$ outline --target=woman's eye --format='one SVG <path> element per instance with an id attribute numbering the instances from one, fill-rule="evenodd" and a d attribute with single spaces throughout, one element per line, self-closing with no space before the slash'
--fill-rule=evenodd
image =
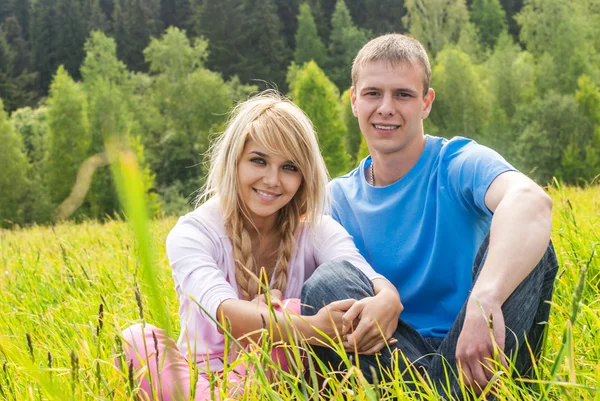
<path id="1" fill-rule="evenodd" d="M 266 160 L 262 158 L 253 158 L 249 160 L 253 163 L 260 164 L 264 164 L 262 165 L 266 164 Z"/>
<path id="2" fill-rule="evenodd" d="M 295 165 L 289 164 L 287 164 L 283 166 L 283 169 L 286 170 L 294 172 L 297 172 L 298 170 L 298 169 Z"/>

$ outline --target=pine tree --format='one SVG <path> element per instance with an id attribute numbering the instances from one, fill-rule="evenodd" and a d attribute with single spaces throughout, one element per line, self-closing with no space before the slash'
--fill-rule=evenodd
<path id="1" fill-rule="evenodd" d="M 327 44 L 330 36 L 331 26 L 331 21 L 327 17 L 323 11 L 322 0 L 306 0 L 306 3 L 309 5 L 318 30 L 319 35 L 324 43 Z"/>
<path id="2" fill-rule="evenodd" d="M 295 82 L 290 84 L 293 89 L 292 97 L 294 101 L 311 119 L 316 129 L 322 151 L 329 173 L 333 177 L 346 173 L 350 166 L 350 159 L 346 151 L 345 140 L 347 129 L 342 118 L 342 111 L 337 88 L 327 77 L 317 64 L 311 61 L 295 74 Z"/>
<path id="3" fill-rule="evenodd" d="M 353 24 L 349 11 L 345 4 L 344 0 L 338 0 L 332 18 L 332 25 L 331 36 L 329 42 L 329 64 L 327 70 L 327 74 L 340 90 L 344 90 L 350 87 L 351 83 L 351 68 L 352 62 L 356 54 L 360 49 L 368 40 L 369 34 Z"/>
<path id="4" fill-rule="evenodd" d="M 361 9 L 356 10 L 350 9 L 354 21 L 358 25 L 367 28 L 377 35 L 392 32 L 403 32 L 406 30 L 402 22 L 405 12 L 404 2 L 396 0 L 362 0 L 363 5 Z M 357 14 L 362 15 L 362 21 L 357 18 Z M 349 1 L 348 6 L 350 8 L 350 3 L 354 3 Z"/>
<path id="5" fill-rule="evenodd" d="M 242 57 L 235 69 L 242 82 L 249 83 L 256 80 L 274 84 L 282 89 L 285 85 L 285 70 L 290 61 L 291 53 L 287 47 L 281 33 L 283 29 L 273 0 L 244 0 L 244 13 L 245 17 L 240 25 L 240 32 L 244 35 L 240 37 L 239 47 Z"/>
<path id="6" fill-rule="evenodd" d="M 191 10 L 190 0 L 161 0 L 161 20 L 165 28 L 167 27 L 174 26 L 183 29 L 187 29 L 189 19 Z"/>
<path id="7" fill-rule="evenodd" d="M 405 5 L 407 12 L 403 19 L 404 25 L 408 28 L 410 35 L 414 37 L 420 41 L 431 55 L 436 56 L 444 47 L 448 43 L 455 43 L 458 41 L 461 29 L 469 20 L 469 14 L 464 0 L 406 0 Z"/>
<path id="8" fill-rule="evenodd" d="M 32 7 L 31 0 L 12 0 L 12 14 L 17 20 L 22 29 L 22 35 L 25 40 L 29 39 L 30 15 Z"/>
<path id="9" fill-rule="evenodd" d="M 471 21 L 475 24 L 478 29 L 481 41 L 488 49 L 492 49 L 495 45 L 500 34 L 507 29 L 506 22 L 506 14 L 498 0 L 473 0 L 471 7 Z"/>
<path id="10" fill-rule="evenodd" d="M 301 0 L 274 0 L 277 6 L 280 19 L 283 26 L 282 33 L 286 40 L 286 43 L 289 48 L 295 48 L 296 44 L 295 39 L 295 35 L 298 29 L 298 16 Z"/>
<path id="11" fill-rule="evenodd" d="M 82 16 L 86 23 L 86 29 L 88 33 L 95 30 L 108 31 L 108 22 L 105 14 L 100 5 L 100 0 L 83 0 L 82 9 Z"/>
<path id="12" fill-rule="evenodd" d="M 298 30 L 295 36 L 295 41 L 296 45 L 294 53 L 294 60 L 297 64 L 301 65 L 313 59 L 318 65 L 323 67 L 327 65 L 327 51 L 317 32 L 316 26 L 310 10 L 310 7 L 306 2 L 300 6 L 300 11 L 298 17 Z"/>
<path id="13" fill-rule="evenodd" d="M 46 164 L 48 171 L 48 182 L 50 190 L 50 197 L 55 204 L 62 202 L 69 194 L 80 165 L 87 157 L 91 140 L 89 124 L 87 114 L 87 101 L 84 93 L 80 86 L 74 82 L 64 68 L 60 66 L 55 76 L 50 89 L 50 96 L 48 100 L 48 115 L 49 143 L 48 156 Z"/>
<path id="14" fill-rule="evenodd" d="M 0 143 L 2 143 L 0 149 L 0 227 L 9 227 L 14 224 L 20 224 L 24 223 L 26 218 L 22 205 L 28 190 L 29 184 L 27 177 L 29 166 L 27 159 L 25 155 L 21 138 L 15 130 L 5 111 L 2 100 L 0 98 Z"/>
<path id="15" fill-rule="evenodd" d="M 84 57 L 83 45 L 89 31 L 86 20 L 84 19 L 82 3 L 78 0 L 56 0 L 56 18 L 53 22 L 57 27 L 55 47 L 56 57 L 57 61 L 62 64 L 68 73 L 77 80 L 80 77 L 79 68 Z"/>
<path id="16" fill-rule="evenodd" d="M 10 112 L 18 108 L 33 104 L 37 98 L 36 86 L 37 84 L 37 74 L 32 73 L 28 70 L 29 66 L 29 52 L 27 47 L 27 43 L 21 35 L 21 29 L 17 19 L 14 17 L 8 17 L 0 27 L 0 95 L 4 98 L 6 110 Z"/>
<path id="17" fill-rule="evenodd" d="M 35 71 L 39 72 L 39 89 L 41 94 L 46 94 L 50 83 L 55 72 L 59 64 L 58 55 L 56 48 L 58 40 L 57 37 L 58 33 L 56 5 L 54 0 L 39 0 L 34 3 L 32 21 L 30 35 L 31 35 L 33 66 Z"/>
<path id="18" fill-rule="evenodd" d="M 128 67 L 135 71 L 147 71 L 147 65 L 144 60 L 143 51 L 150 42 L 151 37 L 159 36 L 162 30 L 162 24 L 160 20 L 160 5 L 159 0 L 115 0 L 113 15 L 113 31 L 116 40 L 119 59 L 123 60 Z"/>
<path id="19" fill-rule="evenodd" d="M 209 55 L 206 65 L 211 70 L 220 71 L 226 79 L 236 74 L 235 66 L 239 64 L 241 60 L 241 54 L 239 50 L 241 33 L 238 27 L 243 17 L 242 8 L 243 0 L 203 0 L 203 3 L 194 5 L 194 20 L 191 24 L 192 32 L 195 36 L 202 36 L 209 40 Z"/>
<path id="20" fill-rule="evenodd" d="M 361 159 L 357 159 L 363 136 L 359 126 L 357 117 L 354 116 L 352 109 L 350 89 L 347 89 L 342 95 L 341 99 L 342 103 L 343 117 L 344 122 L 347 128 L 347 132 L 346 141 L 347 151 L 351 158 L 351 162 L 354 164 Z"/>

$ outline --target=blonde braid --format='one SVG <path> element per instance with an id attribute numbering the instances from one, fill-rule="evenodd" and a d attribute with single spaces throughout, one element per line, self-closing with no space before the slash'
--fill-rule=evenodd
<path id="1" fill-rule="evenodd" d="M 281 236 L 281 241 L 278 252 L 277 262 L 274 274 L 274 279 L 273 288 L 279 289 L 284 295 L 287 286 L 287 282 L 289 266 L 294 251 L 295 241 L 296 243 L 295 235 L 300 223 L 300 214 L 296 206 L 296 202 L 290 202 L 285 209 L 287 209 L 287 213 L 281 213 L 279 220 L 279 233 Z"/>
<path id="2" fill-rule="evenodd" d="M 236 267 L 235 272 L 235 276 L 237 284 L 243 299 L 250 300 L 254 298 L 258 292 L 258 284 L 252 274 L 257 275 L 254 259 L 252 253 L 252 245 L 250 236 L 247 230 L 243 226 L 241 217 L 238 210 L 227 226 L 227 230 L 231 239 L 233 247 L 233 254 Z"/>

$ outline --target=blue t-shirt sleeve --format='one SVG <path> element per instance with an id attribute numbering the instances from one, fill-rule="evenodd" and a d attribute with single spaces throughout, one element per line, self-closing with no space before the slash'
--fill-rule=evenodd
<path id="1" fill-rule="evenodd" d="M 515 168 L 511 165 L 500 155 L 495 151 L 466 138 L 455 138 L 447 143 L 443 155 L 444 163 L 447 167 L 447 174 L 448 186 L 453 193 L 453 197 L 470 212 L 474 212 L 482 216 L 491 216 L 492 212 L 485 206 L 485 196 L 489 187 L 496 177 L 507 171 L 515 171 Z"/>

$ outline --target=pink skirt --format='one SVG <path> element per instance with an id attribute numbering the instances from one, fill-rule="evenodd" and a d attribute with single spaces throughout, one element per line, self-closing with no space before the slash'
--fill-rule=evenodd
<path id="1" fill-rule="evenodd" d="M 188 400 L 192 390 L 192 373 L 189 362 L 178 350 L 175 341 L 167 336 L 166 331 L 149 324 L 136 324 L 124 330 L 121 335 L 125 341 L 123 348 L 127 364 L 132 364 L 134 377 L 139 385 L 141 400 L 148 400 L 157 399 L 163 401 L 171 401 Z M 239 364 L 224 377 L 216 372 L 219 379 L 214 383 L 212 389 L 207 375 L 201 371 L 198 375 L 195 389 L 194 400 L 199 401 L 219 399 L 219 390 L 220 382 L 228 381 L 229 397 L 235 397 L 236 394 L 241 395 L 247 368 Z M 277 363 L 282 370 L 289 371 L 285 348 L 278 347 L 272 350 L 271 359 Z M 283 302 L 289 311 L 296 314 L 300 314 L 300 299 L 290 299 Z M 274 309 L 281 311 L 280 306 Z M 156 347 L 154 337 L 156 335 Z"/>

